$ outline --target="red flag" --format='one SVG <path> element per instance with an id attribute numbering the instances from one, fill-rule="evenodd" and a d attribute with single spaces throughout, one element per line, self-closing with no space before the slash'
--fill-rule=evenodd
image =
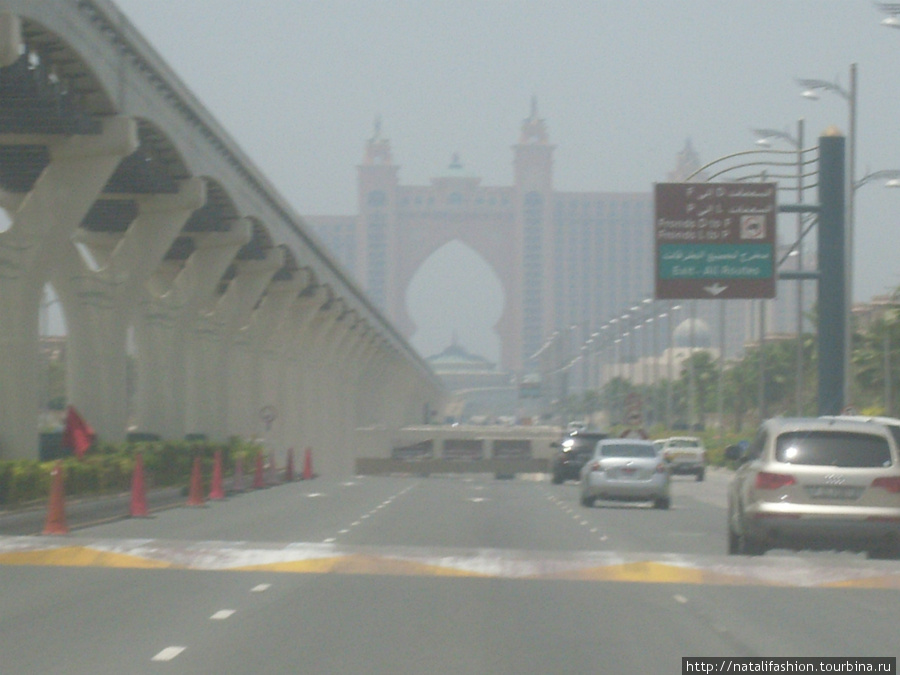
<path id="1" fill-rule="evenodd" d="M 80 459 L 91 446 L 97 435 L 92 428 L 78 413 L 73 406 L 69 405 L 67 409 L 65 428 L 62 439 L 62 446 L 71 449 L 76 456 Z"/>

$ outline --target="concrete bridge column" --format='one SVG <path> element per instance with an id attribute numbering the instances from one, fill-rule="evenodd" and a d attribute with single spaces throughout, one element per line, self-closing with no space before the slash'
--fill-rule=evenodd
<path id="1" fill-rule="evenodd" d="M 92 424 L 100 436 L 111 441 L 124 440 L 128 420 L 126 334 L 147 281 L 159 265 L 191 213 L 205 201 L 205 184 L 199 179 L 183 181 L 176 195 L 157 195 L 139 200 L 137 217 L 123 236 L 79 231 L 78 240 L 89 247 L 104 264 L 97 272 L 89 269 L 73 246 L 51 277 L 65 309 L 69 328 L 67 346 L 70 400 Z"/>
<path id="2" fill-rule="evenodd" d="M 0 456 L 7 458 L 37 458 L 38 313 L 43 287 L 70 243 L 70 237 L 85 216 L 120 161 L 137 148 L 138 141 L 135 123 L 127 118 L 111 118 L 104 121 L 100 135 L 48 139 L 50 162 L 27 195 L 4 195 L 3 206 L 12 219 L 11 227 L 0 235 L 0 345 L 4 356 L 0 361 Z"/>
<path id="3" fill-rule="evenodd" d="M 361 396 L 359 410 L 359 415 L 363 425 L 368 426 L 382 426 L 387 427 L 386 405 L 384 399 L 384 388 L 388 370 L 387 348 L 383 340 L 377 339 L 369 356 L 369 360 L 360 382 Z"/>
<path id="4" fill-rule="evenodd" d="M 340 322 L 343 328 L 332 349 L 331 385 L 327 400 L 328 409 L 325 414 L 334 422 L 330 425 L 335 468 L 338 474 L 347 475 L 353 472 L 353 464 L 352 431 L 355 427 L 352 402 L 354 396 L 353 383 L 353 373 L 358 366 L 355 357 L 362 334 L 363 326 L 362 322 L 347 318 Z"/>
<path id="5" fill-rule="evenodd" d="M 251 226 L 245 219 L 230 232 L 217 232 L 193 235 L 196 248 L 183 265 L 175 261 L 163 263 L 151 280 L 138 310 L 135 327 L 135 338 L 138 349 L 137 416 L 139 429 L 169 438 L 183 438 L 185 434 L 186 376 L 186 345 L 188 330 L 197 316 L 200 307 L 209 303 L 222 277 L 241 247 L 251 239 Z"/>
<path id="6" fill-rule="evenodd" d="M 307 365 L 311 329 L 320 313 L 320 309 L 328 301 L 329 293 L 325 287 L 311 287 L 300 295 L 291 308 L 285 326 L 283 361 L 267 363 L 266 385 L 272 390 L 283 384 L 284 408 L 281 414 L 284 428 L 284 441 L 287 447 L 294 447 L 299 451 L 309 445 L 308 426 L 306 422 L 307 410 Z M 283 367 L 284 373 L 283 379 L 277 368 Z"/>
<path id="7" fill-rule="evenodd" d="M 250 438 L 255 434 L 260 409 L 265 405 L 274 405 L 279 413 L 272 430 L 279 447 L 284 445 L 284 416 L 285 404 L 283 391 L 285 387 L 284 349 L 279 340 L 284 338 L 283 326 L 287 321 L 289 310 L 305 284 L 303 279 L 271 283 L 260 306 L 253 311 L 250 323 L 238 331 L 233 344 L 231 382 L 228 389 L 229 397 L 229 434 Z M 265 367 L 266 360 L 277 362 L 274 374 L 277 379 L 274 392 L 264 391 Z"/>
<path id="8" fill-rule="evenodd" d="M 422 424 L 421 410 L 423 402 L 415 399 L 416 378 L 413 370 L 396 351 L 391 357 L 391 370 L 389 376 L 389 387 L 390 396 L 386 396 L 389 402 L 389 420 L 393 428 L 399 428 L 412 424 Z"/>
<path id="9" fill-rule="evenodd" d="M 341 390 L 338 404 L 341 410 L 341 418 L 346 421 L 341 430 L 341 444 L 346 469 L 352 472 L 355 458 L 361 456 L 358 444 L 358 435 L 355 431 L 359 425 L 358 408 L 361 375 L 367 366 L 367 355 L 370 349 L 370 327 L 361 321 L 353 331 L 353 337 L 346 354 L 342 359 L 343 371 L 341 379 Z"/>
<path id="10" fill-rule="evenodd" d="M 0 68 L 12 65 L 20 56 L 23 45 L 21 29 L 21 21 L 17 16 L 8 11 L 0 10 Z"/>
<path id="11" fill-rule="evenodd" d="M 320 310 L 317 317 L 309 324 L 309 332 L 302 357 L 302 393 L 300 417 L 302 426 L 303 445 L 311 447 L 315 450 L 319 466 L 328 471 L 333 471 L 334 437 L 333 426 L 337 421 L 330 415 L 329 394 L 334 384 L 334 371 L 333 350 L 343 330 L 339 320 L 341 307 Z"/>
<path id="12" fill-rule="evenodd" d="M 224 440 L 228 434 L 228 393 L 230 364 L 229 357 L 231 343 L 238 330 L 249 322 L 251 313 L 273 276 L 283 264 L 284 252 L 280 249 L 269 249 L 264 260 L 242 261 L 238 263 L 238 272 L 211 312 L 201 313 L 188 335 L 187 428 L 190 433 L 202 433 L 212 439 Z"/>
<path id="13" fill-rule="evenodd" d="M 371 438 L 371 434 L 359 433 L 356 429 L 373 426 L 375 418 L 372 408 L 373 403 L 371 391 L 378 365 L 378 360 L 379 339 L 373 331 L 368 331 L 360 342 L 360 351 L 356 358 L 358 365 L 353 378 L 352 385 L 354 393 L 351 403 L 352 407 L 353 435 L 352 439 L 355 457 L 373 456 L 367 440 Z"/>

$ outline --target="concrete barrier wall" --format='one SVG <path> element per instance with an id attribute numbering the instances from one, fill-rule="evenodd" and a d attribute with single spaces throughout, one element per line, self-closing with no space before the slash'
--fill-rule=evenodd
<path id="1" fill-rule="evenodd" d="M 545 459 L 505 460 L 486 459 L 480 460 L 457 460 L 429 459 L 407 461 L 403 460 L 372 458 L 357 458 L 356 463 L 356 475 L 365 475 L 414 474 L 419 475 L 465 473 L 493 473 L 499 475 L 508 475 L 532 473 L 547 473 L 549 469 L 549 461 Z"/>

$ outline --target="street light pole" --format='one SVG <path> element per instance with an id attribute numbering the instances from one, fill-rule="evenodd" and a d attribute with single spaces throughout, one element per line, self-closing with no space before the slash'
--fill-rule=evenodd
<path id="1" fill-rule="evenodd" d="M 852 289 L 855 218 L 854 187 L 856 185 L 855 172 L 856 139 L 857 77 L 857 64 L 853 62 L 850 66 L 850 80 L 849 89 L 845 89 L 838 84 L 822 80 L 798 79 L 798 84 L 805 89 L 802 95 L 806 98 L 817 100 L 819 90 L 830 91 L 847 100 L 849 113 L 847 144 L 848 165 L 845 180 L 845 220 L 846 226 L 844 242 L 845 248 L 845 279 L 844 283 L 845 301 L 844 327 L 846 338 L 844 345 L 843 384 L 844 400 L 840 401 L 842 409 L 847 403 L 847 399 L 851 397 L 850 361 L 852 340 L 852 329 L 851 322 L 853 293 Z"/>

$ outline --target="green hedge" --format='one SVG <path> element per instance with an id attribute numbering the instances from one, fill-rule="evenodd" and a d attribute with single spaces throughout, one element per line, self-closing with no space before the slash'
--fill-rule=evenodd
<path id="1" fill-rule="evenodd" d="M 148 487 L 178 486 L 187 484 L 190 479 L 194 458 L 200 456 L 204 479 L 207 484 L 211 476 L 215 452 L 222 450 L 224 476 L 232 474 L 237 461 L 244 461 L 245 471 L 250 470 L 248 459 L 255 456 L 262 448 L 257 445 L 234 438 L 227 443 L 176 441 L 160 441 L 117 444 L 99 443 L 88 452 L 82 460 L 71 458 L 60 460 L 65 472 L 65 492 L 67 496 L 96 495 L 130 490 L 136 455 L 140 452 L 143 458 L 145 481 Z M 50 472 L 57 461 L 43 462 L 32 460 L 0 460 L 0 506 L 16 506 L 24 503 L 45 499 L 49 496 L 51 481 Z"/>

